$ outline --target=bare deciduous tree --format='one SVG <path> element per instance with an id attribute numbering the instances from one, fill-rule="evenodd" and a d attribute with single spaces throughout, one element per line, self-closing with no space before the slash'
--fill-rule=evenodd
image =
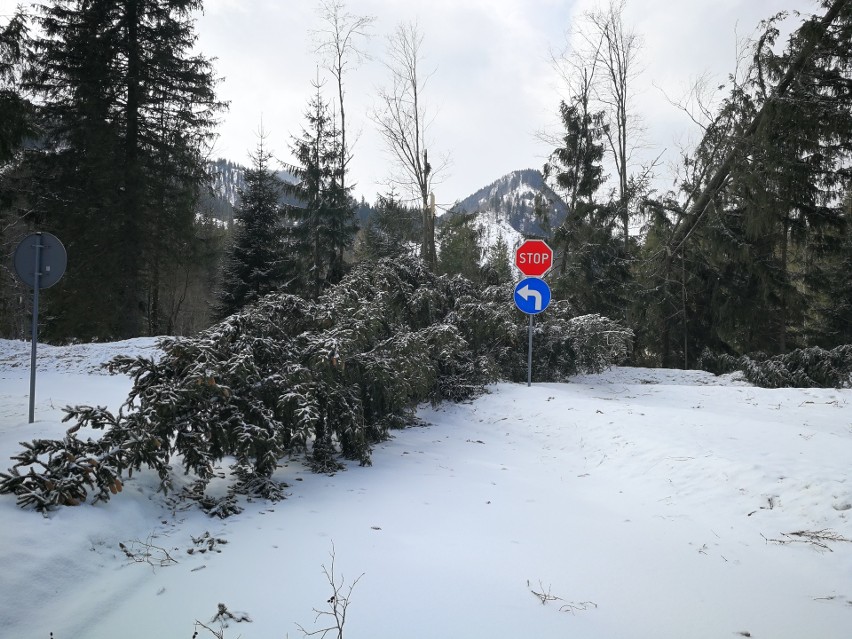
<path id="1" fill-rule="evenodd" d="M 592 28 L 586 36 L 594 48 L 598 63 L 603 69 L 602 80 L 598 86 L 598 99 L 608 108 L 610 124 L 606 135 L 610 151 L 615 165 L 618 181 L 618 213 L 621 219 L 625 243 L 628 241 L 630 216 L 629 208 L 630 192 L 629 167 L 638 142 L 637 135 L 640 131 L 638 117 L 631 107 L 633 85 L 638 73 L 638 55 L 641 43 L 640 37 L 624 24 L 623 15 L 627 0 L 611 0 L 605 9 L 590 13 L 586 16 Z"/>
<path id="2" fill-rule="evenodd" d="M 447 159 L 443 157 L 437 165 L 431 165 L 428 156 L 428 140 L 427 133 L 430 122 L 423 98 L 425 87 L 433 72 L 423 72 L 423 35 L 416 23 L 401 23 L 389 38 L 386 64 L 391 76 L 390 86 L 379 90 L 379 104 L 374 113 L 374 120 L 401 172 L 390 181 L 416 194 L 422 206 L 423 222 L 421 257 L 428 266 L 434 269 L 437 263 L 435 245 L 435 220 L 434 207 L 430 206 L 430 195 L 434 178 L 447 166 Z"/>
<path id="3" fill-rule="evenodd" d="M 325 26 L 313 32 L 316 43 L 316 52 L 320 55 L 323 67 L 327 69 L 335 79 L 337 86 L 341 141 L 339 170 L 340 174 L 341 186 L 345 188 L 345 174 L 351 156 L 347 142 L 346 132 L 344 76 L 350 68 L 364 61 L 367 57 L 365 50 L 360 46 L 361 42 L 370 36 L 371 29 L 375 20 L 375 16 L 358 16 L 346 12 L 345 3 L 341 0 L 320 0 L 318 10 Z"/>
<path id="4" fill-rule="evenodd" d="M 633 154 L 641 143 L 641 121 L 632 104 L 635 81 L 639 73 L 638 58 L 641 42 L 640 37 L 624 23 L 625 0 L 609 0 L 608 4 L 602 8 L 584 13 L 582 19 L 568 36 L 569 44 L 563 52 L 552 56 L 552 62 L 560 74 L 573 100 L 581 104 L 584 111 L 605 111 L 605 136 L 608 155 L 612 158 L 617 180 L 616 197 L 617 213 L 626 245 L 629 235 L 630 211 L 631 199 L 635 199 L 637 180 L 631 178 L 631 167 L 634 162 Z"/>

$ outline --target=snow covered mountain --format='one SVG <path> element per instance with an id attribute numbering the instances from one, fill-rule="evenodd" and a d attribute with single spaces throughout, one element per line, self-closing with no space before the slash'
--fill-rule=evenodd
<path id="1" fill-rule="evenodd" d="M 239 197 L 238 193 L 240 189 L 244 187 L 244 181 L 245 167 L 228 160 L 219 159 L 211 163 L 210 169 L 212 174 L 212 187 L 215 193 L 222 199 L 228 202 L 232 207 L 236 205 Z"/>
<path id="2" fill-rule="evenodd" d="M 477 213 L 477 225 L 481 227 L 492 226 L 512 229 L 522 237 L 547 237 L 551 234 L 547 227 L 554 228 L 562 222 L 567 214 L 567 208 L 555 192 L 547 186 L 540 171 L 533 169 L 526 169 L 511 172 L 477 191 L 455 205 L 450 213 Z M 494 230 L 487 232 L 492 235 L 500 231 Z"/>
<path id="3" fill-rule="evenodd" d="M 563 221 L 567 213 L 567 208 L 554 191 L 547 186 L 540 171 L 533 169 L 526 169 L 511 172 L 456 203 L 448 213 L 441 218 L 443 222 L 454 215 L 465 213 L 475 213 L 474 225 L 481 234 L 483 247 L 487 249 L 497 243 L 500 237 L 512 252 L 526 237 L 547 237 L 551 234 L 547 227 L 554 228 Z M 202 195 L 201 210 L 204 215 L 229 223 L 233 219 L 234 208 L 238 203 L 240 189 L 244 187 L 245 167 L 225 159 L 211 161 L 212 184 Z M 369 208 L 362 201 L 360 218 L 362 223 L 369 213 Z M 279 175 L 283 181 L 292 182 L 296 179 L 291 174 L 281 171 Z"/>
<path id="4" fill-rule="evenodd" d="M 525 235 L 512 226 L 502 213 L 495 211 L 480 211 L 476 216 L 473 223 L 481 238 L 481 244 L 484 249 L 480 263 L 485 264 L 490 256 L 490 248 L 495 246 L 502 239 L 508 249 L 510 255 L 514 254 L 515 249 L 526 239 Z"/>

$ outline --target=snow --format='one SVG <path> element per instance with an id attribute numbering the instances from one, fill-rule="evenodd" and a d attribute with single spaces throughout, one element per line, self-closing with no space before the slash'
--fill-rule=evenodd
<path id="1" fill-rule="evenodd" d="M 507 255 L 511 258 L 517 248 L 525 239 L 523 235 L 512 227 L 504 215 L 490 210 L 478 212 L 474 221 L 475 228 L 481 235 L 481 243 L 483 250 L 480 265 L 486 264 L 491 256 L 491 251 L 501 239 L 507 247 Z"/>
<path id="2" fill-rule="evenodd" d="M 218 631 L 212 619 L 220 602 L 252 619 L 223 629 L 226 639 L 294 638 L 316 628 L 314 608 L 325 610 L 332 591 L 322 572 L 335 552 L 334 574 L 345 595 L 354 580 L 344 637 L 431 639 L 438 637 L 633 639 L 736 637 L 847 639 L 852 627 L 852 487 L 852 389 L 757 389 L 732 376 L 717 378 L 702 372 L 617 368 L 602 374 L 579 377 L 569 384 L 497 385 L 473 403 L 420 408 L 427 426 L 408 429 L 375 448 L 372 468 L 353 467 L 332 476 L 311 474 L 299 461 L 285 461 L 278 473 L 289 485 L 285 501 L 247 503 L 243 513 L 221 521 L 156 494 L 153 473 L 136 474 L 109 503 L 59 509 L 46 516 L 17 508 L 14 496 L 0 496 L 0 626 L 3 636 L 68 639 L 191 637 L 198 619 Z M 0 340 L 0 457 L 8 460 L 26 439 L 63 436 L 62 406 L 97 403 L 117 410 L 131 385 L 127 378 L 106 376 L 96 365 L 116 352 L 152 354 L 155 342 L 143 339 L 119 343 L 39 348 L 36 422 L 28 425 L 29 344 Z M 820 531 L 843 538 L 817 545 L 790 533 Z M 118 544 L 137 556 L 149 543 L 151 563 L 131 561 Z M 199 627 L 199 639 L 214 635 Z"/>

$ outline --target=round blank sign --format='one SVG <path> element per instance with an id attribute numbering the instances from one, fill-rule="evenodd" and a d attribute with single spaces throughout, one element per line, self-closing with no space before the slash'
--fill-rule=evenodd
<path id="1" fill-rule="evenodd" d="M 52 287 L 61 278 L 65 271 L 67 263 L 67 253 L 59 239 L 47 232 L 32 234 L 23 239 L 16 248 L 14 256 L 14 267 L 19 278 L 30 287 L 35 287 L 36 276 L 38 272 L 38 284 L 40 289 Z M 39 264 L 36 264 L 37 245 L 41 245 L 39 253 Z"/>

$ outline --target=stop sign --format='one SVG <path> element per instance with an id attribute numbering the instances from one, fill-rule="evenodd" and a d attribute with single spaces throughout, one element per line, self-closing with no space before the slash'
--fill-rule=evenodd
<path id="1" fill-rule="evenodd" d="M 540 277 L 546 273 L 552 266 L 553 258 L 553 250 L 542 240 L 526 240 L 518 247 L 515 257 L 515 265 L 523 274 L 532 277 Z"/>

